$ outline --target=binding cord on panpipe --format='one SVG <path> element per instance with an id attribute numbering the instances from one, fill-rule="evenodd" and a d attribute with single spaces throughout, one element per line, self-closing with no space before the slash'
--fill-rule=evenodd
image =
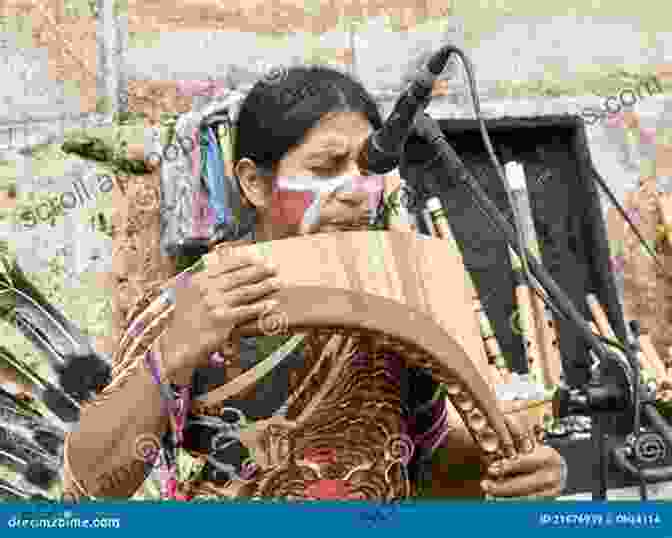
<path id="1" fill-rule="evenodd" d="M 482 305 L 476 286 L 470 273 L 462 259 L 462 264 L 465 268 L 465 272 L 468 288 L 472 295 L 474 312 L 477 318 L 489 366 L 490 375 L 494 384 L 507 383 L 511 380 L 511 372 L 499 345 L 492 325 Z M 450 227 L 447 217 L 438 197 L 432 197 L 427 201 L 425 213 L 427 220 L 428 228 L 435 236 L 448 241 L 451 249 L 462 257 L 462 253 Z"/>
<path id="2" fill-rule="evenodd" d="M 520 313 L 521 328 L 527 341 L 528 361 L 530 372 L 546 389 L 553 390 L 559 385 L 562 375 L 562 363 L 558 338 L 552 314 L 539 294 L 527 283 L 522 262 L 509 246 L 510 254 L 516 280 L 516 298 Z M 505 164 L 506 178 L 511 188 L 514 207 L 514 213 L 525 244 L 537 262 L 541 262 L 540 250 L 530 204 L 523 167 L 520 163 L 512 161 Z"/>

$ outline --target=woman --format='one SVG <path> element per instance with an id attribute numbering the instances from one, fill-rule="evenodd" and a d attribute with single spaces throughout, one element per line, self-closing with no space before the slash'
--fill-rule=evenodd
<path id="1" fill-rule="evenodd" d="M 235 326 L 259 317 L 273 307 L 266 297 L 282 286 L 282 275 L 251 257 L 222 257 L 222 263 L 192 277 L 188 285 L 175 285 L 173 298 L 161 303 L 153 291 L 135 310 L 135 316 L 115 358 L 124 365 L 110 386 L 82 412 L 80 426 L 66 441 L 66 481 L 71 495 L 130 497 L 139 487 L 147 473 L 143 465 L 134 465 L 142 441 L 164 435 L 169 426 L 179 434 L 174 437 L 180 444 L 181 416 L 167 417 L 162 399 L 167 381 L 197 395 L 220 385 L 257 362 L 254 341 L 228 342 Z M 340 179 L 358 180 L 366 173 L 356 165 L 359 147 L 371 132 L 383 125 L 379 110 L 365 89 L 346 75 L 324 67 L 291 68 L 283 79 L 272 83 L 257 83 L 246 97 L 239 111 L 233 154 L 235 176 L 245 205 L 256 213 L 252 241 L 268 241 L 302 234 L 358 228 L 372 222 L 371 192 L 336 188 L 320 198 L 317 206 L 307 203 L 289 212 L 277 186 L 298 181 L 339 185 Z M 372 368 L 368 378 L 375 379 L 375 368 L 398 370 L 385 387 L 364 387 L 358 396 L 365 401 L 370 394 L 386 394 L 398 421 L 407 420 L 421 456 L 420 440 L 430 438 L 429 451 L 440 443 L 450 448 L 432 470 L 431 488 L 443 495 L 511 497 L 535 496 L 556 497 L 563 487 L 564 460 L 552 449 L 539 444 L 504 468 L 481 469 L 475 446 L 464 426 L 446 424 L 443 398 L 434 398 L 436 385 L 423 373 L 404 371 L 395 357 L 365 361 L 352 342 L 309 340 L 304 356 L 295 354 L 238 401 L 226 401 L 226 406 L 261 421 L 238 435 L 242 445 L 256 453 L 257 471 L 274 463 L 263 447 L 271 423 L 290 432 L 300 410 L 287 401 L 292 370 L 306 373 L 325 353 L 337 358 L 352 357 L 351 367 L 343 369 L 343 377 Z M 409 482 L 398 471 L 386 486 L 372 473 L 352 497 L 329 465 L 335 455 L 304 451 L 305 464 L 319 475 L 327 466 L 335 479 L 311 481 L 333 489 L 306 489 L 299 498 L 389 498 L 389 485 Z M 217 486 L 217 471 L 198 478 L 198 487 L 224 497 L 231 494 L 230 482 Z M 152 346 L 129 342 L 138 326 L 151 336 Z M 386 193 L 400 186 L 393 175 L 386 178 Z M 225 364 L 212 366 L 211 357 L 217 351 Z M 297 494 L 274 490 L 278 497 L 295 498 Z M 377 417 L 360 433 L 369 436 Z M 174 454 L 174 442 L 163 453 Z M 476 470 L 470 477 L 465 469 Z M 396 489 L 393 496 L 405 495 Z"/>

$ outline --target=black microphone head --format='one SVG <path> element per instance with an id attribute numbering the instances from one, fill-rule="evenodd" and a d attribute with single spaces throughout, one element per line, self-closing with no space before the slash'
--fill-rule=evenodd
<path id="1" fill-rule="evenodd" d="M 451 54 L 461 51 L 453 46 L 444 46 L 441 50 L 435 53 L 427 62 L 427 70 L 433 75 L 437 76 L 441 74 L 445 68 Z"/>
<path id="2" fill-rule="evenodd" d="M 362 146 L 357 158 L 357 165 L 362 174 L 385 174 L 395 169 L 400 163 L 400 153 L 386 153 L 377 145 L 376 136 L 381 131 L 377 131 L 368 137 Z"/>
<path id="3" fill-rule="evenodd" d="M 27 482 L 42 489 L 48 489 L 51 485 L 58 477 L 58 473 L 52 469 L 40 463 L 30 463 L 23 475 Z"/>
<path id="4" fill-rule="evenodd" d="M 637 337 L 641 334 L 641 325 L 639 321 L 640 320 L 630 320 L 629 323 L 630 328 L 634 336 Z"/>

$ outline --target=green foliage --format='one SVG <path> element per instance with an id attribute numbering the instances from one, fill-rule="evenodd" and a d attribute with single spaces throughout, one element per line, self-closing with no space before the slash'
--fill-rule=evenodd
<path id="1" fill-rule="evenodd" d="M 96 16 L 97 12 L 95 0 L 64 0 L 64 12 L 66 17 L 79 18 Z"/>
<path id="2" fill-rule="evenodd" d="M 160 39 L 160 32 L 129 32 L 129 48 L 150 48 L 156 44 Z"/>
<path id="3" fill-rule="evenodd" d="M 131 112 L 127 111 L 125 112 L 116 112 L 113 117 L 113 123 L 117 124 L 121 126 L 131 125 L 144 120 L 146 114 L 139 112 Z"/>
<path id="4" fill-rule="evenodd" d="M 104 97 L 100 97 L 96 100 L 95 111 L 98 113 L 105 114 L 110 112 L 112 108 L 112 103 L 111 98 L 107 96 L 102 96 Z"/>
<path id="5" fill-rule="evenodd" d="M 123 15 L 128 13 L 129 9 L 129 4 L 128 0 L 114 0 L 114 4 L 113 11 L 115 16 Z"/>
<path id="6" fill-rule="evenodd" d="M 552 97 L 586 95 L 592 94 L 604 97 L 617 94 L 624 89 L 635 89 L 640 88 L 643 97 L 647 97 L 647 90 L 643 85 L 643 81 L 648 80 L 652 77 L 654 73 L 633 69 L 615 68 L 611 71 L 601 72 L 592 69 L 577 72 L 572 78 L 561 77 L 559 70 L 550 66 L 541 79 L 529 81 L 499 81 L 496 87 L 496 92 L 498 97 L 514 99 L 528 97 Z M 672 81 L 660 81 L 664 93 L 668 93 L 672 88 Z"/>
<path id="7" fill-rule="evenodd" d="M 307 0 L 304 4 L 304 11 L 307 16 L 316 18 L 319 17 L 321 8 L 319 0 Z"/>

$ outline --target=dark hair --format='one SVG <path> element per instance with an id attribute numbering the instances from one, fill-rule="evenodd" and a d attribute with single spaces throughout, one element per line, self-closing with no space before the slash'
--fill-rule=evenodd
<path id="1" fill-rule="evenodd" d="M 233 144 L 233 165 L 243 158 L 249 158 L 264 170 L 273 171 L 288 151 L 301 143 L 307 131 L 313 127 L 327 114 L 340 111 L 359 112 L 365 115 L 374 129 L 381 128 L 383 120 L 376 102 L 363 85 L 348 75 L 332 68 L 321 66 L 296 66 L 284 70 L 278 80 L 260 80 L 253 86 L 241 105 L 236 123 Z"/>

